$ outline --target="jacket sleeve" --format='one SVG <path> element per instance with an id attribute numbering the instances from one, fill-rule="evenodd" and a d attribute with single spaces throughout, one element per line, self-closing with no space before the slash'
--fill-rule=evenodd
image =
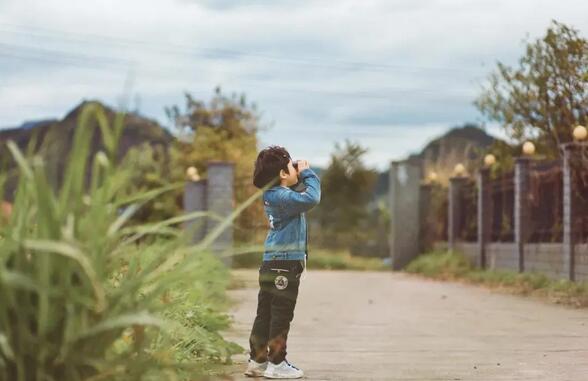
<path id="1" fill-rule="evenodd" d="M 319 203 L 321 195 L 320 185 L 320 181 L 317 175 L 310 169 L 305 169 L 300 174 L 302 182 L 306 185 L 306 190 L 302 192 L 298 192 L 290 190 L 284 191 L 280 199 L 280 203 L 283 205 L 283 209 L 287 217 L 305 212 L 311 209 Z"/>

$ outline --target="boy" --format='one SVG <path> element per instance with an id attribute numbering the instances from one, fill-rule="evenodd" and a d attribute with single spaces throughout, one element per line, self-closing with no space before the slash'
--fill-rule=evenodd
<path id="1" fill-rule="evenodd" d="M 307 161 L 303 160 L 294 163 L 289 154 L 283 147 L 271 146 L 261 151 L 256 159 L 253 182 L 256 187 L 261 188 L 272 185 L 263 194 L 264 209 L 269 221 L 270 229 L 266 238 L 263 261 L 259 271 L 259 290 L 257 312 L 250 338 L 250 358 L 245 375 L 255 377 L 262 376 L 273 379 L 300 378 L 304 372 L 286 361 L 286 342 L 297 298 L 301 272 L 304 272 L 307 256 L 307 226 L 304 213 L 320 202 L 320 182 L 318 176 L 311 170 Z M 300 193 L 290 189 L 300 181 L 307 188 Z"/>

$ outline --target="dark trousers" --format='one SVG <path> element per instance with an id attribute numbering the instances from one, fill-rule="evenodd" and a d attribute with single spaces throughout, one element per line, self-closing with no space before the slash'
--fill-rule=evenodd
<path id="1" fill-rule="evenodd" d="M 259 289 L 257 312 L 251 333 L 250 340 L 251 359 L 262 363 L 268 360 L 275 364 L 281 363 L 286 357 L 287 338 L 293 316 L 297 298 L 301 274 L 303 270 L 303 261 L 291 260 L 273 260 L 262 263 L 259 272 Z"/>

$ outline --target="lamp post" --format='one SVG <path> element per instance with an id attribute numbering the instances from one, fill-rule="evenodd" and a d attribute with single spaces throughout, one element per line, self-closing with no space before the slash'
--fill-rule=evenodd
<path id="1" fill-rule="evenodd" d="M 573 131 L 573 136 L 576 141 L 581 141 L 585 140 L 588 136 L 588 132 L 587 128 L 581 125 L 579 125 L 575 127 Z"/>
<path id="2" fill-rule="evenodd" d="M 531 156 L 535 154 L 536 148 L 534 144 L 532 142 L 528 141 L 524 143 L 522 147 L 523 154 L 528 155 L 526 156 Z"/>
<path id="3" fill-rule="evenodd" d="M 466 172 L 465 166 L 461 163 L 459 163 L 455 165 L 454 170 L 454 176 L 459 177 L 464 177 Z"/>
<path id="4" fill-rule="evenodd" d="M 486 154 L 484 158 L 484 164 L 486 167 L 490 167 L 494 165 L 496 162 L 496 157 L 492 154 Z"/>
<path id="5" fill-rule="evenodd" d="M 188 179 L 192 181 L 198 181 L 200 180 L 200 176 L 197 169 L 193 166 L 187 168 L 186 173 Z"/>

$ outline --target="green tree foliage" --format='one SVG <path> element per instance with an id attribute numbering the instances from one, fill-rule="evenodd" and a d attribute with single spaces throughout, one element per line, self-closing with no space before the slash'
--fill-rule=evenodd
<path id="1" fill-rule="evenodd" d="M 366 227 L 370 218 L 370 213 L 368 207 L 372 197 L 377 175 L 375 171 L 365 167 L 362 159 L 367 151 L 358 144 L 347 141 L 344 145 L 335 144 L 335 151 L 331 156 L 330 164 L 321 176 L 322 200 L 317 209 L 310 214 L 311 222 L 319 227 L 318 239 L 322 246 L 335 248 L 340 247 L 348 247 L 359 242 L 365 242 L 370 236 L 370 230 L 376 227 Z"/>
<path id="2" fill-rule="evenodd" d="M 207 103 L 196 100 L 187 93 L 185 110 L 181 110 L 176 106 L 167 109 L 167 114 L 175 123 L 182 137 L 178 143 L 179 155 L 177 165 L 184 169 L 194 165 L 202 176 L 206 174 L 207 161 L 227 161 L 235 163 L 235 203 L 240 203 L 255 193 L 256 189 L 252 183 L 253 166 L 257 155 L 257 133 L 260 128 L 260 116 L 255 104 L 249 104 L 244 96 L 225 96 L 218 87 L 211 101 Z M 236 222 L 236 240 L 244 242 L 250 242 L 254 240 L 260 221 L 264 221 L 262 205 L 258 203 L 244 212 Z"/>
<path id="3" fill-rule="evenodd" d="M 491 120 L 501 123 L 510 137 L 519 142 L 530 139 L 535 141 L 540 153 L 555 157 L 559 155 L 559 144 L 569 142 L 572 138 L 571 132 L 574 126 L 588 123 L 588 41 L 579 35 L 576 29 L 554 21 L 543 38 L 527 44 L 525 54 L 521 57 L 517 68 L 513 68 L 502 63 L 498 63 L 496 71 L 490 75 L 489 82 L 476 102 L 477 108 Z"/>
<path id="4" fill-rule="evenodd" d="M 174 145 L 167 147 L 155 146 L 145 143 L 129 150 L 122 162 L 121 166 L 131 174 L 131 178 L 126 188 L 126 193 L 130 196 L 166 186 L 173 183 L 178 183 L 184 179 L 184 170 L 177 164 L 180 159 L 178 150 Z M 155 199 L 147 201 L 133 217 L 133 221 L 140 222 L 155 222 L 174 217 L 182 213 L 182 204 L 183 188 L 176 188 Z"/>

